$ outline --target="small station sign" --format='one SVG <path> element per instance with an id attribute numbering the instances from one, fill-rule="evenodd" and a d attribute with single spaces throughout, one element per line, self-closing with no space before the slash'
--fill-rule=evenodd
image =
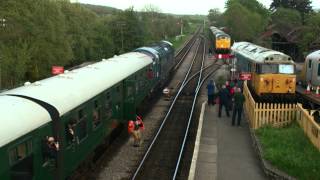
<path id="1" fill-rule="evenodd" d="M 52 66 L 52 75 L 56 75 L 64 73 L 64 67 L 62 66 Z"/>
<path id="2" fill-rule="evenodd" d="M 245 72 L 241 72 L 239 75 L 239 79 L 242 80 L 251 80 L 252 76 L 251 73 Z"/>

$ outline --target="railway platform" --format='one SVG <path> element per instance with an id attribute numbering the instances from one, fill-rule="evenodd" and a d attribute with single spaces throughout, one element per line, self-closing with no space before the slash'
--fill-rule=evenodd
<path id="1" fill-rule="evenodd" d="M 189 174 L 189 180 L 208 180 L 212 180 L 219 179 L 217 180 L 241 179 L 245 180 L 250 179 L 260 180 L 261 179 L 267 179 L 262 170 L 252 146 L 252 141 L 250 136 L 248 124 L 244 117 L 242 118 L 241 127 L 231 126 L 231 117 L 226 117 L 224 110 L 222 113 L 222 117 L 218 119 L 218 105 L 212 106 L 208 106 L 206 102 L 203 102 L 199 121 L 198 132 L 191 166 Z"/>

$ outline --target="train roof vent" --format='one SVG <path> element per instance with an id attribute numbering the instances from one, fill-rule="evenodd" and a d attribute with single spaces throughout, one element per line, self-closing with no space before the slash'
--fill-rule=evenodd
<path id="1" fill-rule="evenodd" d="M 257 50 L 257 48 L 253 48 L 255 49 L 250 50 L 250 52 L 256 52 Z"/>
<path id="2" fill-rule="evenodd" d="M 24 86 L 28 86 L 31 85 L 31 82 L 28 81 L 24 83 Z"/>
<path id="3" fill-rule="evenodd" d="M 39 81 L 37 81 L 33 83 L 35 86 L 40 86 L 41 84 L 41 82 Z"/>
<path id="4" fill-rule="evenodd" d="M 269 51 L 271 51 L 266 49 L 261 51 L 258 53 L 263 53 Z"/>
<path id="5" fill-rule="evenodd" d="M 71 79 L 73 78 L 69 75 L 65 74 L 59 74 L 58 77 L 61 78 Z"/>

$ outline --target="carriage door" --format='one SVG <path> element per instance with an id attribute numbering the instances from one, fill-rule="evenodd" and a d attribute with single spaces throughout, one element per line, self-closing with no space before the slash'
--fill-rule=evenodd
<path id="1" fill-rule="evenodd" d="M 312 81 L 312 73 L 313 75 L 312 66 L 312 60 L 310 59 L 309 58 L 306 62 L 306 73 L 305 71 L 306 75 L 305 73 L 307 83 L 310 81 Z"/>
<path id="2" fill-rule="evenodd" d="M 13 147 L 9 149 L 10 172 L 11 180 L 32 180 L 34 177 L 34 168 L 33 164 L 34 164 L 33 160 L 32 145 L 32 141 L 28 140 L 16 145 Z"/>
<path id="3" fill-rule="evenodd" d="M 130 118 L 132 121 L 134 117 L 135 119 L 135 105 L 136 83 L 135 76 L 134 76 L 125 80 L 124 85 L 124 114 L 125 120 L 129 120 Z"/>

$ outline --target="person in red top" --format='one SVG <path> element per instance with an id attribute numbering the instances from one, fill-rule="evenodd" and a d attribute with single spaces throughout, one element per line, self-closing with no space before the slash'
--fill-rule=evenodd
<path id="1" fill-rule="evenodd" d="M 141 131 L 144 130 L 144 125 L 141 117 L 137 115 L 136 114 L 136 118 L 133 122 L 131 119 L 128 123 L 128 132 L 133 135 L 134 141 L 134 145 L 135 147 L 139 147 L 140 146 L 142 142 Z"/>

